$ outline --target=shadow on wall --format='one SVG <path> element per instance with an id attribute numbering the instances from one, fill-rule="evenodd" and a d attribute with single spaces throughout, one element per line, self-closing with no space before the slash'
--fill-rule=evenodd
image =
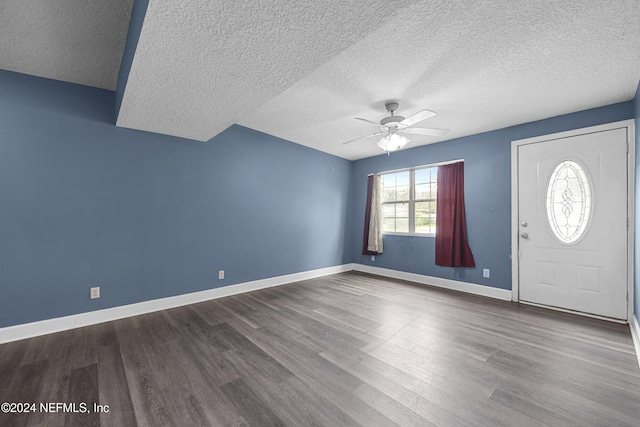
<path id="1" fill-rule="evenodd" d="M 58 114 L 66 115 L 102 123 L 115 124 L 115 92 L 107 90 L 95 88 L 7 71 L 0 69 L 0 101 L 48 111 Z"/>

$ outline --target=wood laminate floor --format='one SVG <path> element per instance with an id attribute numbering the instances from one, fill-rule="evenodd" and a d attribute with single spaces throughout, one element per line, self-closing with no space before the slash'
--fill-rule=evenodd
<path id="1" fill-rule="evenodd" d="M 0 426 L 60 426 L 83 425 L 120 426 L 281 426 L 570 426 L 640 426 L 640 375 L 628 326 L 363 274 L 349 272 L 122 320 L 0 345 L 0 402 L 51 403 L 76 404 L 56 411 L 0 415 Z M 92 412 L 94 403 L 109 407 L 109 412 Z M 82 413 L 83 403 L 92 413 Z"/>

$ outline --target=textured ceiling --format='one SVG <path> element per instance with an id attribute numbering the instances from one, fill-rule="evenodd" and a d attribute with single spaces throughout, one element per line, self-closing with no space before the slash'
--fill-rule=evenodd
<path id="1" fill-rule="evenodd" d="M 337 2 L 333 0 L 283 0 L 169 1 L 151 0 L 149 4 L 120 111 L 118 125 L 206 141 L 247 115 L 383 24 L 393 7 L 405 5 L 412 1 L 369 0 L 365 2 Z"/>
<path id="2" fill-rule="evenodd" d="M 398 100 L 400 105 L 398 113 L 406 117 L 424 108 L 437 112 L 436 116 L 423 122 L 419 126 L 452 129 L 445 137 L 411 136 L 408 148 L 632 99 L 640 76 L 640 2 L 541 1 L 513 2 L 508 1 L 433 1 L 416 3 L 402 10 L 382 26 L 240 121 L 242 125 L 350 159 L 355 159 L 382 154 L 376 144 L 378 137 L 341 145 L 346 141 L 376 132 L 376 126 L 352 119 L 359 116 L 376 122 L 386 115 L 385 100 Z"/>
<path id="3" fill-rule="evenodd" d="M 7 70 L 111 90 L 115 89 L 128 28 L 133 0 L 0 0 L 0 68 Z"/>
<path id="4" fill-rule="evenodd" d="M 386 115 L 384 101 L 399 101 L 399 115 L 407 116 L 426 108 L 439 113 L 419 125 L 452 129 L 446 137 L 410 136 L 412 147 L 632 99 L 640 77 L 640 10 L 639 1 L 547 0 L 404 1 L 262 0 L 186 0 L 182 1 L 150 0 L 124 94 L 117 125 L 206 141 L 235 123 L 349 159 L 357 159 L 381 154 L 374 137 L 343 146 L 344 141 L 374 133 L 377 126 L 352 119 L 359 116 L 376 122 Z M 0 3 L 0 68 L 110 89 L 115 87 L 132 0 L 121 0 L 105 2 L 81 0 L 30 1 L 6 0 Z"/>

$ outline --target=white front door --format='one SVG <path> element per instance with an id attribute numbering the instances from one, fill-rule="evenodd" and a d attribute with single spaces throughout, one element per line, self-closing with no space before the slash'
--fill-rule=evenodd
<path id="1" fill-rule="evenodd" d="M 627 319 L 628 266 L 627 171 L 627 127 L 520 145 L 517 152 L 518 170 L 518 202 L 519 298 L 524 301 L 618 319 Z"/>

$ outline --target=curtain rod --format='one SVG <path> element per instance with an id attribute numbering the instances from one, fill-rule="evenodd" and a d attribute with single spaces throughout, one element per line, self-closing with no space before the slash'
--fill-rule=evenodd
<path id="1" fill-rule="evenodd" d="M 464 159 L 454 159 L 456 160 L 452 160 L 434 163 L 418 166 L 408 168 L 404 168 L 386 171 L 380 172 L 377 173 L 391 173 L 403 171 L 414 170 L 417 168 L 430 167 L 434 167 L 446 165 L 460 162 L 464 162 Z M 366 176 L 370 176 L 374 175 L 374 173 L 370 173 Z"/>

